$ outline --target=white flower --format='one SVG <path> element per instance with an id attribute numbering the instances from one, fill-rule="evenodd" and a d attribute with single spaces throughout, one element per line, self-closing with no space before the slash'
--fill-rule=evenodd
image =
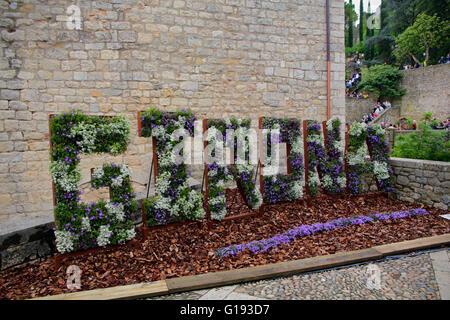
<path id="1" fill-rule="evenodd" d="M 326 126 L 328 131 L 332 131 L 333 129 L 333 122 L 336 120 L 331 119 L 326 122 Z"/>
<path id="2" fill-rule="evenodd" d="M 208 142 L 212 142 L 216 140 L 217 139 L 217 135 L 221 133 L 213 126 L 207 130 L 207 135 L 206 139 Z"/>
<path id="3" fill-rule="evenodd" d="M 100 226 L 100 230 L 99 234 L 97 238 L 97 242 L 100 247 L 103 247 L 109 244 L 110 243 L 110 239 L 109 239 L 112 233 L 108 226 L 102 225 L 104 226 Z"/>
<path id="4" fill-rule="evenodd" d="M 349 131 L 349 135 L 354 136 L 360 136 L 367 128 L 367 124 L 365 123 L 353 123 Z"/>
<path id="5" fill-rule="evenodd" d="M 83 217 L 81 220 L 81 228 L 83 231 L 90 232 L 91 230 L 90 220 L 89 217 Z"/>
<path id="6" fill-rule="evenodd" d="M 371 126 L 374 128 L 375 132 L 376 135 L 379 136 L 384 136 L 385 134 L 385 130 L 380 126 L 382 125 L 376 124 Z"/>
<path id="7" fill-rule="evenodd" d="M 365 144 L 363 144 L 357 151 L 355 154 L 348 153 L 347 155 L 348 165 L 360 165 L 364 163 L 365 163 L 365 159 L 367 155 L 367 149 Z"/>
<path id="8" fill-rule="evenodd" d="M 215 170 L 208 170 L 208 176 L 213 177 L 217 175 L 217 171 Z"/>
<path id="9" fill-rule="evenodd" d="M 302 154 L 304 150 L 304 146 L 303 139 L 301 136 L 297 136 L 295 139 L 295 140 L 291 147 L 291 152 L 294 153 L 298 154 Z"/>
<path id="10" fill-rule="evenodd" d="M 60 161 L 53 161 L 50 166 L 50 171 L 53 177 L 55 183 L 59 184 L 64 191 L 69 192 L 79 191 L 79 182 L 81 178 L 81 174 L 77 168 L 71 170 L 68 164 L 64 162 Z"/>
<path id="11" fill-rule="evenodd" d="M 308 183 L 310 187 L 313 187 L 318 186 L 320 182 L 318 174 L 315 172 L 310 172 L 309 176 L 309 180 Z"/>
<path id="12" fill-rule="evenodd" d="M 115 205 L 109 201 L 108 201 L 105 206 L 110 214 L 118 221 L 120 222 L 124 221 L 125 216 L 124 207 L 123 203 L 119 203 Z"/>
<path id="13" fill-rule="evenodd" d="M 123 182 L 123 178 L 120 174 L 119 176 L 113 178 L 111 184 L 112 187 L 121 187 Z"/>
<path id="14" fill-rule="evenodd" d="M 153 137 L 162 139 L 166 138 L 167 135 L 166 130 L 163 126 L 156 126 L 156 127 L 152 129 L 152 135 Z"/>
<path id="15" fill-rule="evenodd" d="M 155 207 L 157 209 L 165 210 L 169 210 L 171 207 L 171 202 L 170 198 L 159 196 L 156 202 Z"/>
<path id="16" fill-rule="evenodd" d="M 221 188 L 225 188 L 225 181 L 223 180 L 219 180 L 216 184 L 217 187 Z"/>
<path id="17" fill-rule="evenodd" d="M 102 167 L 100 168 L 95 168 L 93 172 L 93 178 L 96 179 L 102 179 L 104 175 L 104 171 Z"/>
<path id="18" fill-rule="evenodd" d="M 346 186 L 346 177 L 344 176 L 338 176 L 337 179 L 338 185 L 339 183 L 340 188 L 345 188 Z"/>
<path id="19" fill-rule="evenodd" d="M 209 204 L 212 206 L 220 204 L 224 204 L 226 203 L 226 199 L 225 196 L 216 196 L 218 197 L 210 198 L 209 200 Z"/>
<path id="20" fill-rule="evenodd" d="M 303 197 L 303 185 L 301 181 L 294 181 L 293 183 L 292 181 L 291 192 L 291 196 L 295 199 L 299 199 Z"/>
<path id="21" fill-rule="evenodd" d="M 58 252 L 63 253 L 69 252 L 74 250 L 74 236 L 68 231 L 61 231 L 57 230 L 59 231 L 55 231 L 56 243 L 56 245 Z"/>
<path id="22" fill-rule="evenodd" d="M 277 166 L 268 166 L 263 168 L 263 176 L 273 176 L 278 174 L 279 172 L 279 167 Z"/>
<path id="23" fill-rule="evenodd" d="M 332 188 L 333 184 L 334 184 L 332 179 L 331 176 L 328 175 L 324 175 L 322 178 L 322 184 L 324 188 L 328 190 L 328 189 Z"/>
<path id="24" fill-rule="evenodd" d="M 382 180 L 389 179 L 390 177 L 388 170 L 388 166 L 386 162 L 380 162 L 374 161 L 373 172 L 375 174 L 379 181 Z"/>
<path id="25" fill-rule="evenodd" d="M 134 228 L 126 230 L 126 241 L 133 239 L 136 235 L 135 229 Z"/>
<path id="26" fill-rule="evenodd" d="M 120 173 L 123 178 L 130 177 L 132 173 L 132 171 L 127 165 L 123 165 L 120 169 Z"/>
<path id="27" fill-rule="evenodd" d="M 324 142 L 322 135 L 313 134 L 309 134 L 307 138 L 307 142 L 310 143 L 315 143 L 321 145 L 323 145 L 323 140 Z"/>
<path id="28" fill-rule="evenodd" d="M 164 194 L 168 189 L 170 185 L 170 172 L 165 171 L 160 174 L 159 174 L 157 178 L 156 187 L 158 194 Z"/>
<path id="29" fill-rule="evenodd" d="M 224 208 L 219 212 L 211 212 L 211 219 L 216 220 L 223 220 L 225 218 L 226 214 L 227 213 L 226 208 Z"/>
<path id="30" fill-rule="evenodd" d="M 70 135 L 73 138 L 81 135 L 81 140 L 77 141 L 77 144 L 81 147 L 82 152 L 87 153 L 92 153 L 95 149 L 97 134 L 97 126 L 93 124 L 88 124 L 84 122 L 72 127 Z"/>

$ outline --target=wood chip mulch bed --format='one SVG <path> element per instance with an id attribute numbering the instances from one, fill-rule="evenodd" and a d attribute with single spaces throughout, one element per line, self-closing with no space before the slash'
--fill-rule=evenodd
<path id="1" fill-rule="evenodd" d="M 141 243 L 141 249 L 135 249 L 130 246 L 123 246 L 113 250 L 89 254 L 65 260 L 59 269 L 54 268 L 54 259 L 50 258 L 46 260 L 4 270 L 0 272 L 0 298 L 23 299 L 71 292 L 66 286 L 67 277 L 66 270 L 68 266 L 73 264 L 79 266 L 82 271 L 81 281 L 83 290 L 108 287 L 160 280 L 167 278 L 178 277 L 254 266 L 306 258 L 368 248 L 379 245 L 450 233 L 450 222 L 439 216 L 448 212 L 418 204 L 412 204 L 379 197 L 377 198 L 364 198 L 338 199 L 326 198 L 313 201 L 311 208 L 301 201 L 267 206 L 263 217 L 250 217 L 239 220 L 213 223 L 213 229 L 208 231 L 207 223 L 186 225 L 151 232 L 147 241 L 142 244 L 142 235 L 138 233 L 137 238 Z M 341 217 L 398 211 L 424 207 L 431 215 L 419 216 L 346 227 L 299 238 L 292 242 L 255 255 L 247 252 L 222 259 L 216 257 L 214 253 L 217 248 L 268 238 L 286 231 L 300 225 L 331 221 Z M 249 212 L 236 190 L 226 192 L 230 215 Z"/>

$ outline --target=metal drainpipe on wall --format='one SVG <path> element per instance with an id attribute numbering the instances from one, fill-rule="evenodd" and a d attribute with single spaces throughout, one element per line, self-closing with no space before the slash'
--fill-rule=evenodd
<path id="1" fill-rule="evenodd" d="M 326 0 L 326 17 L 327 39 L 327 120 L 330 120 L 331 116 L 331 90 L 330 83 L 331 79 L 330 60 L 330 0 Z"/>

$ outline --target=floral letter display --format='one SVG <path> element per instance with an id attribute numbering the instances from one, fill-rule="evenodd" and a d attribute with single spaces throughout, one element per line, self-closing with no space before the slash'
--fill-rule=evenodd
<path id="1" fill-rule="evenodd" d="M 158 164 L 158 174 L 156 182 L 156 186 L 157 196 L 150 198 L 143 203 L 148 225 L 151 226 L 164 225 L 175 222 L 179 222 L 199 220 L 203 219 L 205 215 L 203 208 L 202 193 L 191 189 L 188 183 L 188 175 L 186 164 L 182 161 L 183 155 L 177 152 L 177 147 L 185 136 L 194 136 L 194 125 L 195 117 L 190 111 L 178 111 L 174 113 L 165 112 L 152 108 L 141 115 L 142 136 L 146 137 L 153 136 L 156 140 L 156 149 Z"/>
<path id="2" fill-rule="evenodd" d="M 250 128 L 251 121 L 232 118 L 223 120 L 208 120 L 206 125 L 207 129 L 208 152 L 212 159 L 207 161 L 209 202 L 208 203 L 211 219 L 216 220 L 223 220 L 227 213 L 226 208 L 225 183 L 235 180 L 242 189 L 249 208 L 256 210 L 262 205 L 262 196 L 252 179 L 254 175 L 254 167 L 248 164 L 250 150 L 249 149 L 249 142 L 247 139 Z M 235 151 L 234 156 L 236 164 L 227 166 L 224 163 L 220 150 L 223 150 L 223 146 L 230 147 Z M 243 150 L 241 158 L 237 157 L 238 149 Z M 223 141 L 217 141 L 223 138 Z"/>
<path id="3" fill-rule="evenodd" d="M 94 188 L 109 187 L 110 191 L 110 199 L 92 203 L 88 205 L 79 201 L 81 173 L 77 167 L 82 153 L 100 153 L 119 154 L 125 151 L 129 142 L 129 123 L 123 116 L 111 117 L 87 116 L 78 111 L 73 111 L 68 114 L 57 115 L 51 121 L 51 141 L 52 145 L 50 170 L 55 184 L 55 192 L 57 204 L 55 210 L 55 232 L 57 249 L 60 253 L 64 253 L 115 244 L 122 244 L 135 237 L 135 232 L 131 215 L 136 209 L 135 195 L 130 183 L 130 169 L 125 165 L 119 166 L 112 164 L 106 164 L 94 170 L 91 183 Z"/>
<path id="4" fill-rule="evenodd" d="M 373 174 L 376 176 L 379 187 L 382 192 L 389 192 L 393 191 L 393 187 L 394 183 L 393 178 L 393 170 L 389 166 L 389 153 L 388 146 L 386 142 L 385 131 L 380 125 L 376 124 L 374 125 L 368 126 L 367 131 L 368 135 L 367 140 L 368 145 L 371 152 L 371 156 L 373 163 Z"/>
<path id="5" fill-rule="evenodd" d="M 264 203 L 275 203 L 285 201 L 291 201 L 303 198 L 303 177 L 304 173 L 303 156 L 303 141 L 300 121 L 296 119 L 270 118 L 262 118 L 262 129 L 267 138 L 267 148 L 263 158 L 263 173 Z M 274 159 L 267 155 L 272 153 L 272 143 L 286 143 L 288 147 L 288 175 L 278 174 L 278 163 L 273 163 Z M 274 137 L 272 133 L 275 129 L 279 131 L 278 141 L 274 141 Z"/>
<path id="6" fill-rule="evenodd" d="M 344 147 L 340 135 L 340 119 L 334 119 L 326 122 L 326 131 L 327 144 L 325 150 L 322 132 L 322 126 L 316 121 L 307 121 L 307 138 L 306 138 L 308 149 L 308 169 L 309 173 L 308 180 L 308 184 L 311 196 L 316 196 L 319 191 L 319 181 L 327 194 L 340 194 L 345 192 L 346 182 L 343 160 Z"/>
<path id="7" fill-rule="evenodd" d="M 380 125 L 367 126 L 365 123 L 354 123 L 349 130 L 349 138 L 347 156 L 348 170 L 348 174 L 350 193 L 355 195 L 363 192 L 363 174 L 373 173 L 376 176 L 379 188 L 383 192 L 389 192 L 393 190 L 393 181 L 392 177 L 393 173 L 392 169 L 388 166 L 388 148 L 385 139 L 385 133 Z M 367 151 L 367 145 L 371 151 L 372 163 L 366 163 Z"/>

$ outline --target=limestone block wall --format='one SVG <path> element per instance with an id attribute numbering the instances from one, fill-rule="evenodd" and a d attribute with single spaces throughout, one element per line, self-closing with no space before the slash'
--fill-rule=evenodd
<path id="1" fill-rule="evenodd" d="M 131 122 L 131 143 L 126 154 L 116 157 L 106 155 L 83 157 L 81 163 L 83 182 L 89 179 L 89 169 L 105 162 L 126 163 L 133 169 L 134 188 L 139 192 L 145 191 L 151 159 L 151 140 L 137 136 L 137 112 L 155 105 L 167 111 L 190 107 L 200 118 L 218 118 L 230 116 L 251 117 L 256 125 L 259 116 L 285 116 L 326 121 L 326 29 L 325 0 L 106 0 L 102 1 L 36 0 L 0 1 L 0 223 L 15 219 L 52 213 L 51 179 L 49 173 L 49 115 L 77 108 L 91 114 L 106 115 L 124 114 Z M 331 114 L 345 122 L 344 2 L 340 0 L 331 0 Z M 80 8 L 80 29 L 74 29 L 73 13 L 66 10 L 74 3 Z"/>
<path id="2" fill-rule="evenodd" d="M 446 162 L 431 161 L 410 159 L 391 158 L 390 163 L 394 171 L 396 184 L 393 196 L 402 201 L 415 202 L 419 202 L 427 205 L 445 210 L 449 210 L 450 198 L 450 163 Z"/>
<path id="3" fill-rule="evenodd" d="M 355 122 L 360 122 L 363 118 L 363 117 L 371 112 L 376 105 L 377 101 L 371 98 L 364 99 L 349 97 L 345 97 L 346 109 L 346 122 L 350 125 Z"/>
<path id="4" fill-rule="evenodd" d="M 450 64 L 436 65 L 423 68 L 402 71 L 404 77 L 400 83 L 401 87 L 408 89 L 406 95 L 396 101 L 400 108 L 400 113 L 397 120 L 403 117 L 409 117 L 415 120 L 422 120 L 422 115 L 426 112 L 432 112 L 435 117 L 439 119 L 444 120 L 450 117 L 450 101 L 449 96 L 450 88 L 449 84 L 450 76 Z"/>

